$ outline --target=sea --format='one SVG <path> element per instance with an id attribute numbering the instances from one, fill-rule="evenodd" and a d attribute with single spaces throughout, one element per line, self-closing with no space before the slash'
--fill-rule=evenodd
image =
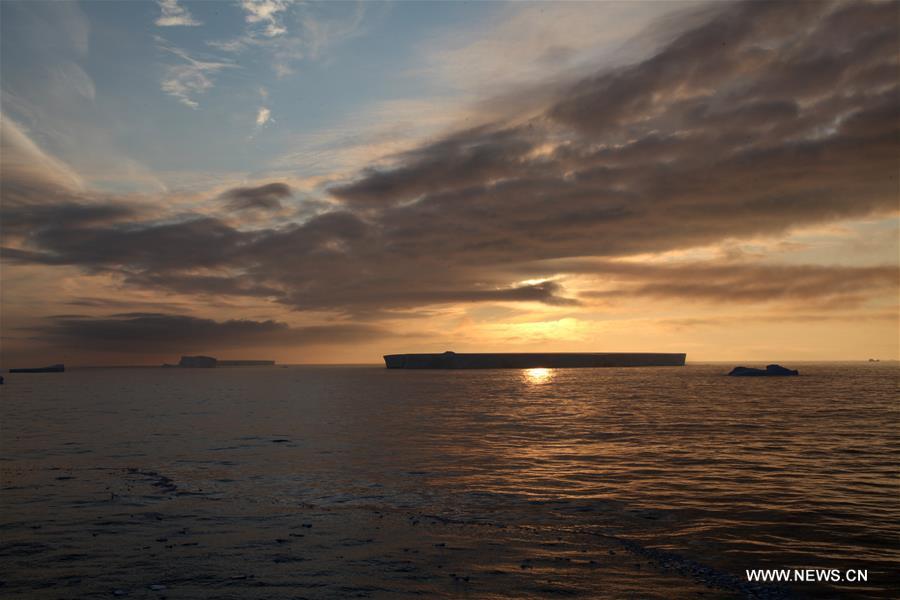
<path id="1" fill-rule="evenodd" d="M 733 365 L 707 364 L 654 368 L 410 371 L 371 366 L 285 366 L 206 369 L 94 368 L 44 374 L 8 374 L 0 392 L 0 597 L 14 598 L 900 598 L 900 367 L 895 363 L 799 363 L 800 377 L 738 378 L 725 376 Z M 775 569 L 783 581 L 762 581 L 758 572 Z"/>

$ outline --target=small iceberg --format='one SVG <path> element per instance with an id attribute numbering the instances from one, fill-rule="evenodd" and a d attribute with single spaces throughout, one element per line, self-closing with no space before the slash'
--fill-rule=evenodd
<path id="1" fill-rule="evenodd" d="M 769 364 L 765 369 L 751 368 L 740 366 L 735 367 L 728 375 L 731 376 L 796 376 L 800 373 L 796 370 L 789 369 L 777 364 Z"/>

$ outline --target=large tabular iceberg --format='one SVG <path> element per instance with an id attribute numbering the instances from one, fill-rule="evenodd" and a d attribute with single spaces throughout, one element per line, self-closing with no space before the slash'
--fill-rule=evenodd
<path id="1" fill-rule="evenodd" d="M 425 354 L 396 354 L 383 356 L 388 369 L 494 369 L 505 368 L 516 369 L 539 368 L 579 368 L 657 366 L 684 366 L 686 354 L 682 353 L 457 353 L 449 351 L 443 353 Z"/>

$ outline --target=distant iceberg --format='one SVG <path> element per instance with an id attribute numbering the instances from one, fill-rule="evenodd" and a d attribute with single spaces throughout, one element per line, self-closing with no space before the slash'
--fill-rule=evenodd
<path id="1" fill-rule="evenodd" d="M 21 368 L 9 369 L 9 373 L 41 373 L 60 372 L 64 372 L 65 370 L 64 364 L 60 363 L 44 367 L 32 368 Z"/>
<path id="2" fill-rule="evenodd" d="M 796 376 L 800 373 L 796 370 L 788 369 L 780 365 L 774 364 L 769 364 L 765 369 L 751 368 L 740 366 L 735 367 L 728 375 L 731 376 Z"/>
<path id="3" fill-rule="evenodd" d="M 177 366 L 184 368 L 205 368 L 228 367 L 261 366 L 272 366 L 276 364 L 274 360 L 219 360 L 214 357 L 198 355 L 199 356 L 182 356 Z M 166 367 L 172 365 L 162 365 Z"/>

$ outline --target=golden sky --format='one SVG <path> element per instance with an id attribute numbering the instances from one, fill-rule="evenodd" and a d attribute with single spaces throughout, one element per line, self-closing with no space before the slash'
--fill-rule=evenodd
<path id="1" fill-rule="evenodd" d="M 174 363 L 181 354 L 209 353 L 220 358 L 268 358 L 287 363 L 376 363 L 384 353 L 427 351 L 686 351 L 689 361 L 855 360 L 899 358 L 900 38 L 896 2 L 710 3 L 430 3 L 220 4 L 170 2 L 134 4 L 2 3 L 2 129 L 0 133 L 2 366 Z"/>

